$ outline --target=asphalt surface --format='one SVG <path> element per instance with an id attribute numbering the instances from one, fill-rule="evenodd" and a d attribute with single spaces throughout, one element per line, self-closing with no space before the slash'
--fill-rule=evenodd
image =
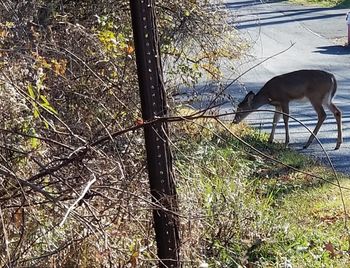
<path id="1" fill-rule="evenodd" d="M 339 150 L 333 150 L 336 144 L 337 130 L 335 120 L 332 113 L 326 109 L 327 118 L 317 136 L 329 155 L 337 171 L 350 174 L 350 48 L 345 46 L 347 39 L 347 28 L 345 17 L 348 10 L 344 9 L 332 9 L 313 7 L 296 6 L 283 1 L 273 2 L 267 2 L 247 0 L 240 1 L 226 1 L 226 7 L 231 13 L 232 23 L 241 33 L 251 46 L 247 56 L 236 64 L 237 74 L 225 74 L 231 79 L 273 55 L 289 48 L 287 51 L 272 58 L 250 71 L 240 79 L 238 83 L 231 86 L 226 93 L 240 100 L 249 90 L 258 91 L 266 81 L 277 75 L 299 69 L 320 69 L 334 73 L 338 82 L 338 90 L 334 102 L 343 112 L 343 132 L 344 142 Z M 326 157 L 320 146 L 315 141 L 307 150 L 300 150 L 310 135 L 306 129 L 290 119 L 290 147 L 312 155 L 327 163 Z M 307 101 L 290 103 L 290 113 L 313 130 L 317 122 L 317 117 L 312 107 Z M 252 125 L 260 128 L 264 131 L 270 132 L 273 114 L 269 113 L 254 113 L 245 120 Z M 284 142 L 284 130 L 282 119 L 275 133 L 275 141 Z M 262 108 L 274 109 L 270 105 Z M 229 112 L 233 107 L 226 107 Z"/>

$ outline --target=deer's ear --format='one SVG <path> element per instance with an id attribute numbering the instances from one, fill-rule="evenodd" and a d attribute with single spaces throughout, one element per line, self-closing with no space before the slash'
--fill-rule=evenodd
<path id="1" fill-rule="evenodd" d="M 255 95 L 251 90 L 247 95 L 247 100 L 249 104 L 252 103 L 253 99 L 255 96 Z"/>

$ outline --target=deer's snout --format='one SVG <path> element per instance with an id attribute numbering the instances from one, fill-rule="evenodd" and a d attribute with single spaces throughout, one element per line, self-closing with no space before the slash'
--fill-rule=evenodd
<path id="1" fill-rule="evenodd" d="M 233 124 L 237 124 L 241 122 L 241 118 L 240 118 L 239 114 L 236 114 L 236 115 L 233 120 L 232 122 Z"/>

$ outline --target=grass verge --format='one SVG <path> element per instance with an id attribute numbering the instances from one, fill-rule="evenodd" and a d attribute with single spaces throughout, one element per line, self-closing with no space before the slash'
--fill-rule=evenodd
<path id="1" fill-rule="evenodd" d="M 302 5 L 314 5 L 324 7 L 333 7 L 342 8 L 346 8 L 350 7 L 350 0 L 290 0 L 291 3 L 294 3 Z"/>
<path id="2" fill-rule="evenodd" d="M 178 192 L 181 206 L 180 210 L 183 214 L 182 225 L 183 254 L 188 260 L 188 268 L 206 264 L 210 267 L 349 267 L 349 238 L 344 222 L 345 216 L 339 188 L 332 183 L 337 183 L 331 171 L 314 160 L 291 150 L 285 149 L 280 144 L 267 145 L 267 136 L 256 132 L 242 125 L 231 127 L 231 131 L 259 150 L 301 171 L 295 171 L 271 160 L 266 159 L 254 151 L 248 148 L 227 132 L 219 129 L 219 124 L 205 122 L 199 124 L 189 123 L 182 125 L 181 138 L 175 154 L 178 183 Z M 346 176 L 338 175 L 341 186 L 350 188 L 350 182 Z M 349 190 L 343 190 L 345 198 L 345 206 L 350 207 Z M 315 178 L 308 174 L 314 174 L 324 179 Z"/>

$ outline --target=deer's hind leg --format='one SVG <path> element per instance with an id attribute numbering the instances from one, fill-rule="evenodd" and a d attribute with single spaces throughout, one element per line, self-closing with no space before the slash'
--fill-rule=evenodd
<path id="1" fill-rule="evenodd" d="M 338 107 L 334 104 L 331 102 L 328 104 L 327 105 L 328 107 L 332 113 L 333 113 L 337 123 L 337 128 L 338 134 L 337 141 L 336 145 L 335 150 L 339 149 L 341 144 L 342 144 L 343 140 L 342 133 L 342 113 Z"/>
<path id="2" fill-rule="evenodd" d="M 309 146 L 312 142 L 317 134 L 324 121 L 326 118 L 327 117 L 321 102 L 312 101 L 310 100 L 318 116 L 318 121 L 316 126 L 313 132 L 314 133 L 310 135 L 309 139 L 303 148 L 305 149 L 309 147 Z"/>

